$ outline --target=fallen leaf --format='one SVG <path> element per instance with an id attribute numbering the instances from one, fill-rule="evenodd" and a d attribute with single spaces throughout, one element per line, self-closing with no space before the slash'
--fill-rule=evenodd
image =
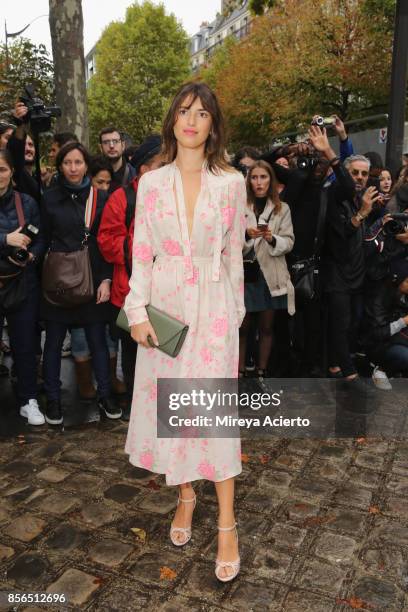
<path id="1" fill-rule="evenodd" d="M 166 566 L 160 568 L 160 580 L 165 580 L 163 579 L 171 580 L 175 579 L 177 576 L 177 572 Z"/>
<path id="2" fill-rule="evenodd" d="M 162 487 L 160 487 L 155 480 L 152 479 L 148 481 L 148 482 L 145 486 L 150 489 L 154 490 L 158 490 Z"/>
<path id="3" fill-rule="evenodd" d="M 244 463 L 248 463 L 250 459 L 249 460 L 249 456 L 250 455 L 242 453 L 244 454 L 241 454 L 241 461 Z"/>
<path id="4" fill-rule="evenodd" d="M 310 506 L 306 504 L 300 503 L 295 503 L 293 507 L 297 509 L 302 511 L 306 511 L 309 510 Z"/>
<path id="5" fill-rule="evenodd" d="M 380 509 L 376 506 L 370 506 L 368 510 L 368 512 L 374 514 L 378 514 L 380 513 Z"/>
<path id="6" fill-rule="evenodd" d="M 264 454 L 260 456 L 260 462 L 263 464 L 269 463 L 268 462 L 270 458 L 269 455 Z"/>
<path id="7" fill-rule="evenodd" d="M 320 517 L 311 517 L 307 518 L 301 523 L 301 527 L 304 528 L 331 523 L 332 522 L 336 519 L 336 515 L 326 515 L 328 516 Z"/>
<path id="8" fill-rule="evenodd" d="M 134 533 L 136 537 L 144 543 L 145 543 L 147 535 L 145 531 L 146 530 L 144 530 L 140 528 L 131 528 L 132 533 Z"/>
<path id="9" fill-rule="evenodd" d="M 356 443 L 361 444 L 365 444 L 367 441 L 365 437 L 361 437 L 356 439 Z"/>
<path id="10" fill-rule="evenodd" d="M 336 602 L 338 605 L 343 604 L 345 604 L 349 606 L 354 609 L 358 609 L 369 610 L 374 609 L 373 606 L 359 598 L 353 597 L 352 597 L 348 599 L 344 599 L 336 598 Z"/>
<path id="11" fill-rule="evenodd" d="M 104 582 L 103 579 L 99 578 L 95 578 L 95 580 L 93 580 L 93 584 L 101 585 Z"/>

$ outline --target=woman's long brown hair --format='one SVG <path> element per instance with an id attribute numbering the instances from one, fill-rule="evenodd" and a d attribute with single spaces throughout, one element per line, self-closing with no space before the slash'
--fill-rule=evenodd
<path id="1" fill-rule="evenodd" d="M 274 205 L 273 214 L 279 214 L 282 208 L 282 204 L 279 197 L 278 186 L 278 182 L 274 171 L 271 165 L 267 162 L 263 160 L 257 160 L 248 172 L 246 181 L 247 189 L 247 200 L 249 205 L 254 209 L 256 197 L 252 187 L 251 180 L 252 171 L 257 168 L 260 168 L 264 170 L 269 174 L 270 182 L 266 197 L 272 201 Z"/>
<path id="2" fill-rule="evenodd" d="M 171 163 L 176 158 L 177 152 L 177 142 L 174 132 L 174 126 L 177 120 L 180 107 L 185 106 L 184 102 L 188 99 L 188 109 L 198 97 L 203 107 L 211 116 L 212 120 L 211 132 L 206 144 L 205 153 L 209 170 L 216 175 L 220 170 L 229 171 L 234 171 L 228 162 L 225 147 L 225 132 L 223 116 L 217 99 L 214 93 L 205 83 L 195 82 L 188 82 L 181 87 L 176 94 L 172 102 L 164 121 L 162 132 L 163 152 L 166 163 Z"/>

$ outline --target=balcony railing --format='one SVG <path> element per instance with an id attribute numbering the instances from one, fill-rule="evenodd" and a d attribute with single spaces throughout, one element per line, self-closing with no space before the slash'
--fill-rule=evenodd
<path id="1" fill-rule="evenodd" d="M 240 40 L 244 38 L 248 35 L 250 31 L 251 23 L 249 22 L 244 26 L 236 30 L 230 31 L 227 37 L 221 38 L 214 43 L 205 50 L 205 55 L 206 61 L 211 57 L 218 47 L 222 45 L 228 36 L 232 36 L 238 40 Z"/>

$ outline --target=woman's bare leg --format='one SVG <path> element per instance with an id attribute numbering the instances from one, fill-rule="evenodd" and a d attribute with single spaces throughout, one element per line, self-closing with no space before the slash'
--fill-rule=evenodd
<path id="1" fill-rule="evenodd" d="M 189 503 L 184 503 L 180 502 L 177 507 L 175 515 L 171 525 L 175 527 L 187 528 L 191 526 L 193 513 L 195 505 L 193 502 Z M 179 494 L 180 498 L 188 500 L 194 498 L 194 492 L 191 483 L 184 483 L 179 486 Z M 184 542 L 185 538 L 182 532 L 174 532 L 174 537 L 179 543 Z"/>
<path id="2" fill-rule="evenodd" d="M 215 482 L 216 493 L 218 498 L 219 510 L 218 526 L 225 528 L 231 527 L 235 524 L 234 503 L 234 490 L 235 478 L 230 478 L 220 482 Z M 220 561 L 236 561 L 239 555 L 237 538 L 234 530 L 225 532 L 218 532 L 218 550 L 217 559 Z M 220 576 L 227 576 L 232 575 L 233 570 L 230 566 L 219 570 Z"/>

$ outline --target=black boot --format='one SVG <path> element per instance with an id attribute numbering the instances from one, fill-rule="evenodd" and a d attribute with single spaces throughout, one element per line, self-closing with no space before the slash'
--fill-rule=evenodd
<path id="1" fill-rule="evenodd" d="M 63 418 L 62 413 L 61 404 L 60 400 L 48 400 L 46 409 L 45 418 L 46 422 L 51 425 L 58 425 L 63 423 Z"/>
<path id="2" fill-rule="evenodd" d="M 102 398 L 98 399 L 98 405 L 99 409 L 107 418 L 112 419 L 118 419 L 122 416 L 122 412 L 121 408 L 116 405 L 112 400 L 113 399 L 109 398 Z"/>
<path id="3" fill-rule="evenodd" d="M 131 408 L 131 404 L 130 402 L 126 404 L 126 405 L 122 410 L 122 420 L 128 422 L 130 419 Z"/>

